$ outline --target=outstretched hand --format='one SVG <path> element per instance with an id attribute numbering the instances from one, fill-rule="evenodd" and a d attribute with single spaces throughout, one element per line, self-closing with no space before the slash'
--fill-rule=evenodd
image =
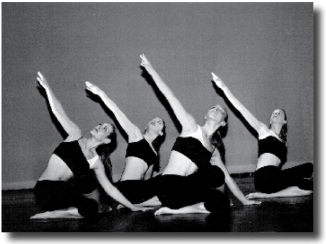
<path id="1" fill-rule="evenodd" d="M 259 201 L 249 200 L 247 200 L 243 202 L 242 201 L 243 205 L 258 205 L 262 203 Z"/>
<path id="2" fill-rule="evenodd" d="M 145 211 L 153 209 L 152 207 L 144 207 L 139 204 L 135 204 L 133 205 L 134 207 L 130 210 L 135 211 Z"/>
<path id="3" fill-rule="evenodd" d="M 225 87 L 225 83 L 215 74 L 212 72 L 211 75 L 212 73 L 214 83 L 215 83 L 217 87 L 221 88 L 221 89 Z"/>
<path id="4" fill-rule="evenodd" d="M 49 87 L 48 83 L 46 79 L 42 74 L 41 72 L 37 72 L 37 76 L 38 74 L 37 78 L 38 84 L 42 86 L 44 89 L 49 88 Z"/>
<path id="5" fill-rule="evenodd" d="M 86 89 L 93 93 L 93 94 L 98 95 L 100 95 L 98 94 L 102 91 L 101 90 L 98 86 L 94 85 L 91 83 L 87 81 L 85 82 L 86 86 Z"/>
<path id="6" fill-rule="evenodd" d="M 152 66 L 144 54 L 142 54 L 141 56 L 140 54 L 141 61 L 142 59 L 141 63 L 141 67 L 142 65 L 146 70 L 154 68 Z"/>

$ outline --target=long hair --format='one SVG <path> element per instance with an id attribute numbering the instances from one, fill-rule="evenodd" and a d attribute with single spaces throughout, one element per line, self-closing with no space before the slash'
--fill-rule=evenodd
<path id="1" fill-rule="evenodd" d="M 288 124 L 289 123 L 286 123 L 284 124 L 283 125 L 280 132 L 279 136 L 286 144 L 287 140 Z M 286 113 L 284 109 L 278 109 L 282 111 L 283 111 L 284 115 L 285 122 L 286 120 L 287 122 L 287 117 Z M 271 123 L 270 126 L 269 128 L 271 128 Z"/>
<path id="2" fill-rule="evenodd" d="M 159 135 L 152 141 L 152 145 L 155 150 L 157 154 L 157 159 L 155 163 L 154 161 L 153 167 L 153 171 L 158 172 L 160 171 L 160 148 L 164 141 L 166 137 L 166 128 L 165 123 L 162 119 L 163 123 L 163 127 L 162 130 L 163 135 Z M 146 128 L 143 133 L 144 134 L 146 133 L 147 129 L 148 128 Z"/>
<path id="3" fill-rule="evenodd" d="M 225 164 L 225 148 L 220 132 L 218 128 L 210 137 L 210 143 L 216 148 L 217 148 L 220 154 L 223 163 L 224 162 Z"/>
<path id="4" fill-rule="evenodd" d="M 157 154 L 157 159 L 153 166 L 153 171 L 158 172 L 160 171 L 160 148 L 164 141 L 166 137 L 166 128 L 165 123 L 162 119 L 163 123 L 163 127 L 162 131 L 163 135 L 159 135 L 152 141 L 152 145 L 154 148 Z"/>
<path id="5" fill-rule="evenodd" d="M 99 155 L 102 162 L 104 166 L 106 176 L 112 183 L 112 164 L 110 158 L 111 153 L 114 151 L 117 145 L 116 135 L 116 131 L 115 126 L 110 123 L 111 124 L 113 129 L 112 132 L 107 138 L 111 139 L 111 142 L 107 144 L 103 144 L 97 147 L 96 150 L 97 154 Z"/>
<path id="6" fill-rule="evenodd" d="M 222 162 L 225 163 L 225 147 L 221 136 L 221 132 L 222 128 L 226 128 L 226 126 L 222 127 L 220 127 L 211 135 L 209 139 L 211 144 L 219 151 L 221 158 Z M 228 116 L 226 113 L 224 120 L 227 125 Z"/>

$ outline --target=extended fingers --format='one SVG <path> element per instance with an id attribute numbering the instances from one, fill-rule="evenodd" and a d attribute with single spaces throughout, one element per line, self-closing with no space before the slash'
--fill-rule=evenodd
<path id="1" fill-rule="evenodd" d="M 152 207 L 145 207 L 147 208 L 143 208 L 142 211 L 145 211 L 153 209 Z"/>
<path id="2" fill-rule="evenodd" d="M 94 85 L 88 81 L 85 82 L 85 83 L 87 87 L 90 87 Z"/>
<path id="3" fill-rule="evenodd" d="M 142 59 L 141 65 L 144 65 L 142 66 L 147 65 L 149 64 L 149 63 L 147 59 L 143 53 L 141 56 L 140 54 L 140 58 Z"/>
<path id="4" fill-rule="evenodd" d="M 42 73 L 38 71 L 37 73 L 40 78 L 43 79 L 44 78 L 42 74 L 40 74 Z"/>
<path id="5" fill-rule="evenodd" d="M 221 81 L 221 80 L 215 73 L 211 72 L 211 73 L 213 77 L 214 81 Z"/>
<path id="6" fill-rule="evenodd" d="M 249 204 L 252 205 L 258 205 L 262 203 L 259 201 L 250 201 Z"/>

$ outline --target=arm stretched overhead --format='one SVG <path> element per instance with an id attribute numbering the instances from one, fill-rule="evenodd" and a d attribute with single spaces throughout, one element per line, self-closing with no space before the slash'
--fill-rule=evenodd
<path id="1" fill-rule="evenodd" d="M 66 141 L 74 140 L 75 139 L 79 139 L 82 135 L 80 130 L 78 126 L 73 122 L 72 122 L 66 114 L 61 104 L 57 98 L 56 97 L 49 85 L 45 77 L 39 72 L 38 73 L 37 79 L 38 81 L 40 86 L 41 86 L 45 89 L 50 106 L 53 113 L 68 135 L 66 139 Z"/>
<path id="2" fill-rule="evenodd" d="M 141 64 L 147 71 L 152 77 L 156 85 L 161 92 L 165 97 L 169 103 L 173 111 L 176 116 L 182 127 L 182 133 L 192 132 L 196 130 L 197 126 L 196 122 L 192 116 L 186 111 L 180 102 L 176 97 L 173 92 L 165 83 L 154 69 L 143 53 L 142 55 L 140 55 L 142 61 Z"/>
<path id="3" fill-rule="evenodd" d="M 225 84 L 218 76 L 213 73 L 212 74 L 214 83 L 222 90 L 227 98 L 232 104 L 242 115 L 248 122 L 257 132 L 259 134 L 266 131 L 268 129 L 266 125 L 263 123 L 257 120 L 247 108 L 237 99 Z"/>
<path id="4" fill-rule="evenodd" d="M 124 129 L 128 136 L 128 142 L 132 142 L 140 140 L 143 136 L 139 128 L 132 123 L 127 117 L 119 108 L 116 103 L 111 100 L 100 88 L 93 84 L 87 81 L 86 83 L 85 81 L 88 90 L 92 92 L 94 94 L 99 96 L 107 107 L 113 112 L 116 118 L 123 129 Z"/>

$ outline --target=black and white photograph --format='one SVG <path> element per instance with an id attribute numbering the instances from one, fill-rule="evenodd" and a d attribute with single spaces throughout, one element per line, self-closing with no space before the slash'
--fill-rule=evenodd
<path id="1" fill-rule="evenodd" d="M 2 181 L 2 233 L 62 232 L 167 233 L 227 233 L 249 233 L 253 236 L 260 233 L 304 233 L 311 237 L 319 228 L 316 193 L 319 164 L 316 154 L 316 97 L 318 92 L 316 57 L 316 14 L 313 2 L 1 2 L 2 26 L 2 75 L 1 79 L 2 91 Z"/>

